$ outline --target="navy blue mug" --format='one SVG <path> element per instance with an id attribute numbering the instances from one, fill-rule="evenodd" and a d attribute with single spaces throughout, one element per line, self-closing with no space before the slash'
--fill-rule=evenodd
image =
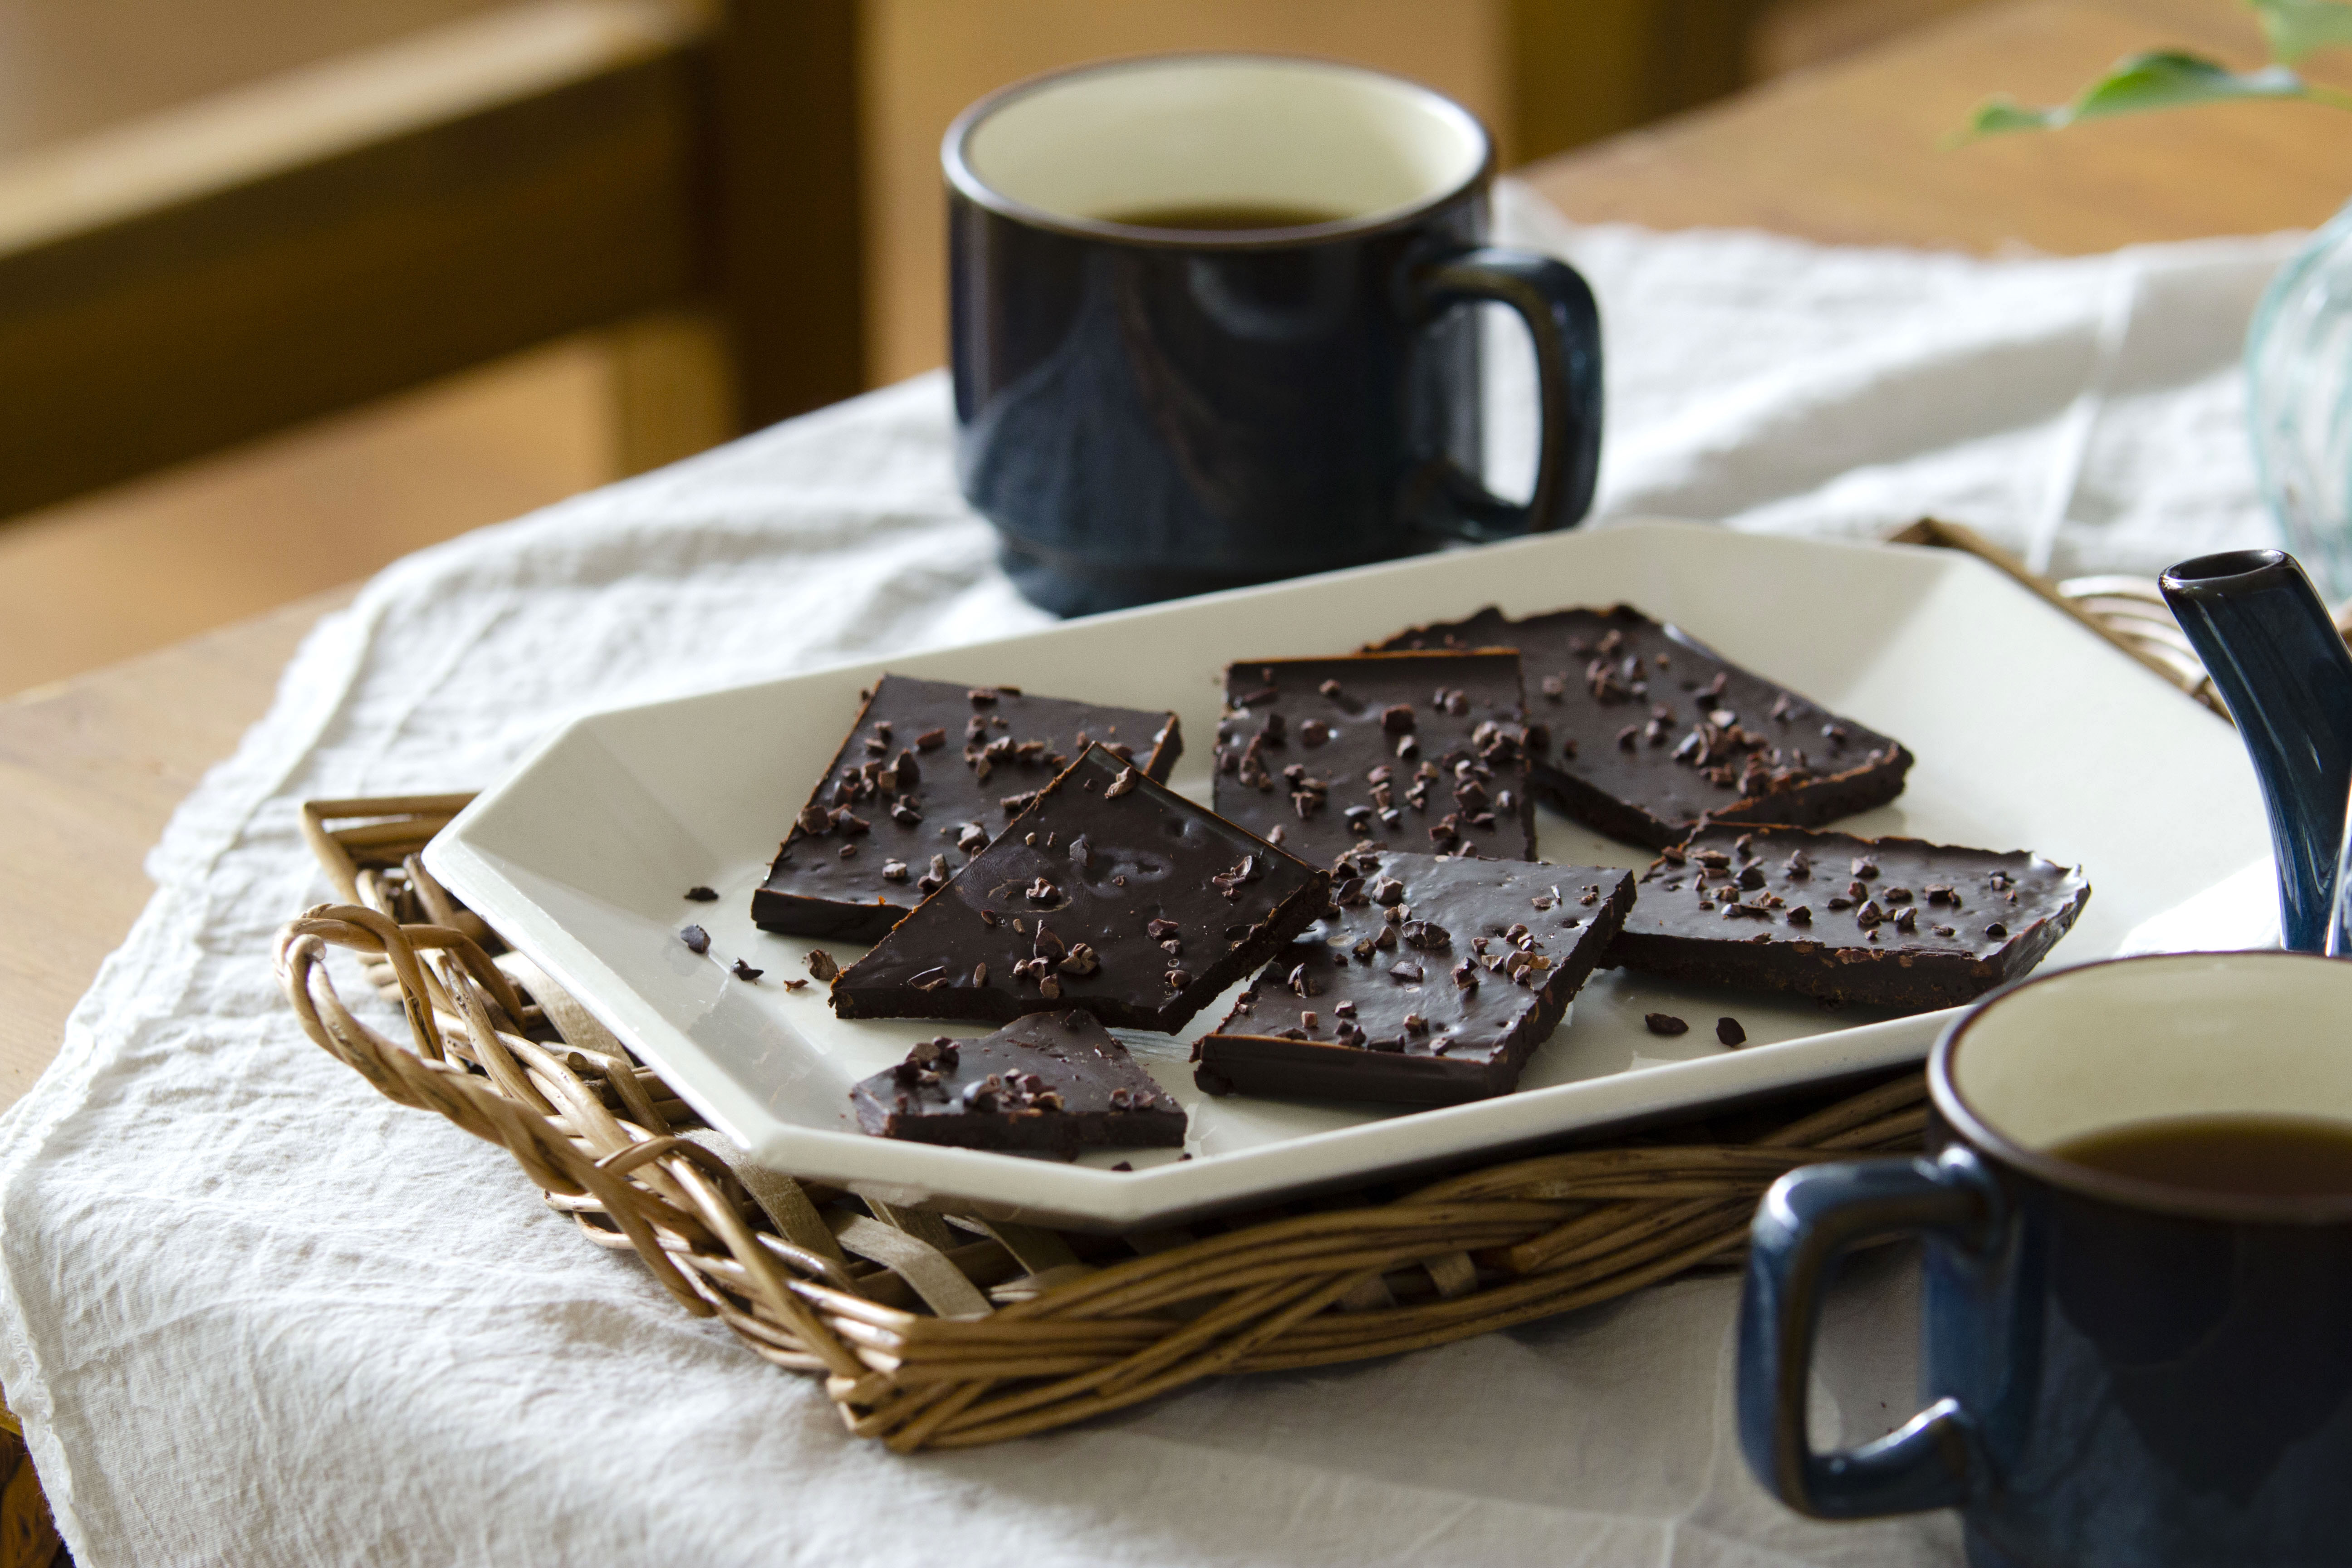
<path id="1" fill-rule="evenodd" d="M 1600 328 L 1591 289 L 1563 261 L 1486 245 L 1494 156 L 1476 117 L 1434 91 L 1381 73 L 1325 62 L 1256 56 L 1173 56 L 1089 66 L 1012 87 L 974 105 L 949 130 L 942 153 L 950 200 L 951 333 L 960 479 L 966 498 L 999 529 L 1003 563 L 1029 598 L 1061 614 L 1085 613 L 1404 555 L 1455 539 L 1482 541 L 1572 525 L 1591 506 L 1601 423 Z M 1485 485 L 1478 301 L 1500 302 L 1523 318 L 1533 338 L 1540 405 L 1538 472 L 1526 503 L 1501 500 Z"/>
<path id="2" fill-rule="evenodd" d="M 2295 952 L 2173 954 L 2094 963 L 2025 982 L 1983 1001 L 1946 1031 L 1931 1058 L 1927 1155 L 1805 1167 L 1774 1185 L 1756 1217 L 1740 1328 L 1738 1415 L 1743 1450 L 1759 1482 L 1795 1510 L 1832 1520 L 1956 1507 L 1975 1568 L 2224 1568 L 2352 1563 L 2352 1196 L 2257 1196 L 2123 1173 L 2052 1152 L 2184 1118 L 2319 1119 L 2330 1137 L 2352 1132 L 2352 964 Z M 1825 1279 L 1852 1247 L 1910 1234 L 1923 1237 L 1922 1411 L 1895 1434 L 1851 1451 L 1814 1452 L 1806 1434 L 1809 1365 Z"/>

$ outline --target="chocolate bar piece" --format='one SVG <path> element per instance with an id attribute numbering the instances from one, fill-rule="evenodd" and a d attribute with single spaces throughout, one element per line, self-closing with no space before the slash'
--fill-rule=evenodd
<path id="1" fill-rule="evenodd" d="M 1567 609 L 1512 621 L 1490 606 L 1464 620 L 1413 628 L 1379 646 L 1385 648 L 1517 647 L 1530 690 L 1532 783 L 1539 794 L 1567 815 L 1614 838 L 1660 848 L 1679 842 L 1699 821 L 1820 825 L 1881 805 L 1900 794 L 1913 756 L 1901 743 L 1714 655 L 1681 632 L 1622 604 L 1607 610 Z"/>
<path id="2" fill-rule="evenodd" d="M 981 1149 L 1039 1152 L 1068 1156 L 1089 1147 L 1181 1147 L 1188 1126 L 1185 1114 L 1092 1015 L 1076 1010 L 1029 1014 L 988 1036 L 961 1041 L 944 1037 L 918 1044 L 902 1063 L 855 1084 L 850 1094 L 861 1129 L 872 1135 Z"/>
<path id="3" fill-rule="evenodd" d="M 1507 1093 L 1601 959 L 1635 900 L 1633 874 L 1619 870 L 1365 850 L 1347 858 L 1334 896 L 1335 912 L 1269 964 L 1216 1031 L 1201 1041 L 1196 1082 L 1209 1092 L 1442 1105 Z"/>
<path id="4" fill-rule="evenodd" d="M 1603 963 L 1677 979 L 1754 990 L 1785 992 L 1913 1012 L 1958 1005 L 2031 971 L 2067 931 L 2091 895 L 2083 874 L 2033 856 L 1796 828 L 1712 826 L 1666 851 L 1642 876 L 1638 901 Z"/>
<path id="5" fill-rule="evenodd" d="M 1177 716 L 1033 696 L 1011 688 L 965 686 L 885 674 L 793 824 L 765 881 L 752 895 L 752 920 L 768 931 L 866 942 L 876 940 L 971 859 L 1071 759 L 1095 742 L 1163 781 L 1182 752 Z"/>
<path id="6" fill-rule="evenodd" d="M 907 1016 L 1006 1022 L 1027 1012 L 1078 1007 L 1112 1026 L 1173 1033 L 1223 990 L 1266 961 L 1324 909 L 1330 878 L 1174 794 L 1097 744 L 1055 778 L 1001 836 L 834 981 L 830 1000 L 840 1017 Z"/>
<path id="7" fill-rule="evenodd" d="M 1519 659 L 1510 652 L 1380 655 L 1236 662 L 1225 670 L 1225 713 L 1218 731 L 1213 802 L 1218 813 L 1318 866 L 1359 847 L 1527 859 L 1534 853 L 1533 805 L 1528 784 Z"/>

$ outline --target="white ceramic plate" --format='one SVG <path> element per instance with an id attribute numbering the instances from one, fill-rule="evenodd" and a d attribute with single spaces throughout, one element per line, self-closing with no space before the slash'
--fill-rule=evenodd
<path id="1" fill-rule="evenodd" d="M 910 1202 L 955 1198 L 994 1216 L 1099 1228 L 1153 1225 L 1775 1091 L 1922 1057 L 1946 1016 L 1885 1019 L 1605 973 L 1588 986 L 1510 1097 L 1429 1111 L 1208 1097 L 1192 1088 L 1188 1043 L 1224 1016 L 1223 998 L 1180 1037 L 1122 1036 L 1192 1116 L 1187 1162 L 1160 1151 L 1071 1163 L 866 1138 L 849 1119 L 847 1089 L 940 1027 L 920 1022 L 835 1020 L 819 985 L 786 994 L 813 942 L 758 931 L 747 906 L 780 837 L 857 710 L 859 689 L 886 670 L 1180 712 L 1187 748 L 1171 783 L 1205 803 L 1223 665 L 1235 658 L 1330 653 L 1493 602 L 1516 614 L 1623 600 L 1681 626 L 1723 654 L 1905 742 L 1919 759 L 1899 800 L 1842 826 L 1997 849 L 2025 848 L 2086 868 L 2095 896 L 2053 963 L 2108 957 L 2126 933 L 2263 854 L 2264 826 L 2249 768 L 2228 725 L 1979 562 L 1953 552 L 1801 542 L 1673 523 L 1572 532 L 1076 621 L 1047 631 L 604 713 L 571 724 L 477 801 L 425 852 L 432 871 L 572 993 L 709 1118 L 770 1167 Z M 1538 852 L 1554 863 L 1640 867 L 1648 856 L 1545 815 Z M 1651 1010 L 1688 1018 L 1689 1034 L 1660 1039 L 1641 1020 Z M 1735 1015 L 1752 1043 L 1735 1052 L 1717 1046 L 1712 1025 Z M 709 955 L 690 954 L 675 933 L 690 921 L 712 933 Z M 757 985 L 729 977 L 737 956 L 769 973 Z M 698 882 L 722 893 L 716 905 L 680 900 Z"/>

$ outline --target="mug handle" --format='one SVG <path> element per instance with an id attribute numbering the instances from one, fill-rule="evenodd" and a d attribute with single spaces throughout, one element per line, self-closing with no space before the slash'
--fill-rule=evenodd
<path id="1" fill-rule="evenodd" d="M 1740 1315 L 1737 1409 L 1740 1439 L 1751 1473 L 1785 1505 L 1818 1519 L 1853 1519 L 1925 1510 L 1965 1503 L 1986 1471 L 1974 1418 L 1952 1397 L 1938 1399 L 1894 1433 L 1857 1449 L 1816 1454 L 1808 1438 L 1810 1376 L 1823 1284 L 1834 1262 L 1860 1244 L 1915 1234 L 1937 1235 L 1973 1254 L 1990 1250 L 1997 1210 L 1996 1190 L 1971 1152 L 1956 1144 L 1937 1160 L 1916 1158 L 1816 1165 L 1793 1171 L 1772 1185 L 1754 1218 Z"/>
<path id="2" fill-rule="evenodd" d="M 1539 460 L 1532 494 L 1525 505 L 1506 501 L 1453 461 L 1438 461 L 1424 470 L 1417 519 L 1423 526 L 1477 543 L 1571 526 L 1590 510 L 1597 476 L 1602 410 L 1601 331 L 1596 303 L 1587 281 L 1568 263 L 1542 254 L 1496 247 L 1473 247 L 1421 266 L 1410 277 L 1413 304 L 1424 321 L 1458 304 L 1492 301 L 1508 306 L 1525 321 L 1534 342 L 1540 404 Z"/>

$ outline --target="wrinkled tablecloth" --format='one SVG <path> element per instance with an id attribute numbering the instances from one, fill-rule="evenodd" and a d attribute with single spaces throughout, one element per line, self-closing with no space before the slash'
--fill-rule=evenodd
<path id="1" fill-rule="evenodd" d="M 956 498 L 946 381 L 934 374 L 404 560 L 316 629 L 287 672 L 272 712 L 185 803 L 149 864 L 159 891 L 75 1014 L 56 1065 L 0 1122 L 0 1370 L 66 1538 L 86 1568 L 175 1563 L 1150 1564 L 1895 1564 L 1958 1562 L 1948 1516 L 1830 1528 L 1766 1500 L 1739 1464 L 1727 1417 L 1734 1279 L 1694 1279 L 1560 1320 L 1370 1365 L 1218 1382 L 1073 1431 L 982 1451 L 901 1458 L 845 1436 L 818 1386 L 760 1363 L 721 1326 L 684 1316 L 633 1258 L 587 1246 L 497 1149 L 384 1100 L 301 1036 L 269 973 L 272 928 L 326 890 L 295 826 L 299 799 L 479 786 L 557 724 L 591 709 L 1042 625 L 993 567 L 990 534 Z M 1976 526 L 2051 571 L 2154 570 L 2197 551 L 2272 541 L 2241 433 L 2235 352 L 2252 303 L 2294 237 L 2151 247 L 2074 261 L 1818 247 L 1763 235 L 1575 226 L 1508 185 L 1498 200 L 1502 235 L 1570 255 L 1595 283 L 1606 324 L 1608 430 L 1599 519 L 1664 513 L 1790 533 L 1864 535 L 1929 510 Z M 1908 1267 L 1889 1254 L 1845 1279 L 1823 1337 L 1819 1437 L 1875 1436 L 1911 1410 L 1916 1321 Z M 1531 414 L 1526 353 L 1506 332 L 1494 361 L 1496 469 L 1526 473 Z"/>

